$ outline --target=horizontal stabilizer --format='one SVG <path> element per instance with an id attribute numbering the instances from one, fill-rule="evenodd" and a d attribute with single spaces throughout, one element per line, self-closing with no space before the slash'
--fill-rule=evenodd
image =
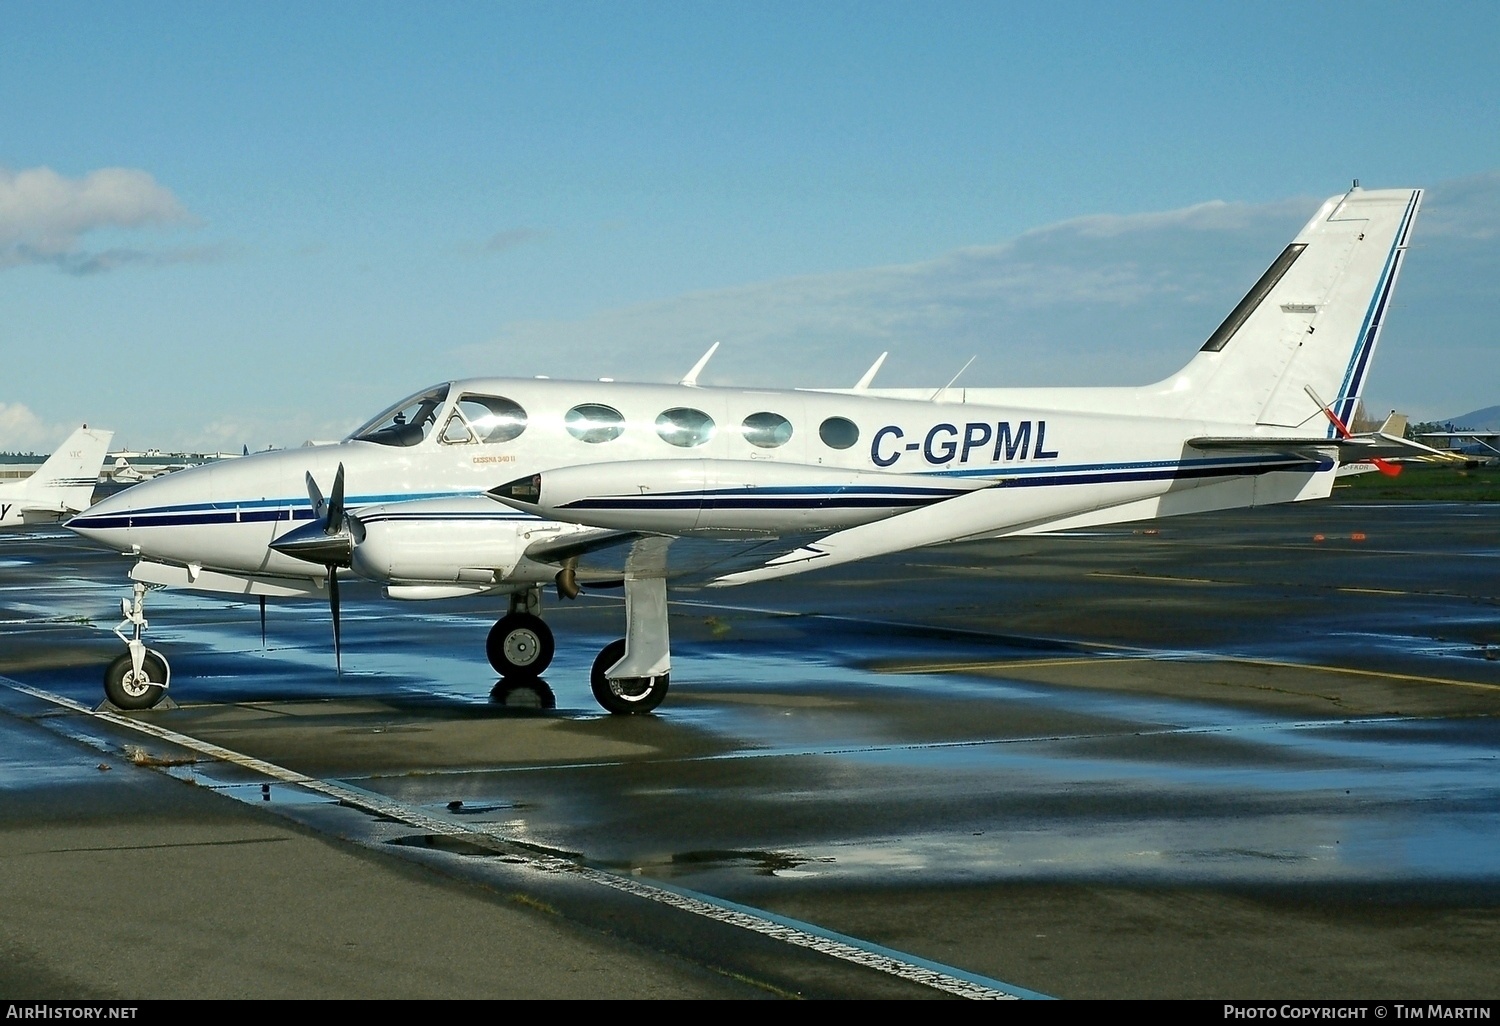
<path id="1" fill-rule="evenodd" d="M 1340 463 L 1346 464 L 1376 459 L 1419 459 L 1437 461 L 1462 461 L 1451 454 L 1405 438 L 1380 432 L 1370 432 L 1342 438 L 1298 437 L 1269 438 L 1265 437 L 1202 437 L 1189 439 L 1187 443 L 1190 447 L 1206 452 L 1224 452 L 1298 455 L 1313 461 L 1336 453 Z"/>

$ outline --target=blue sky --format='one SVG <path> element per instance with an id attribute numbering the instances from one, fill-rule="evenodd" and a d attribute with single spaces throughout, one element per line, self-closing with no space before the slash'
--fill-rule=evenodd
<path id="1" fill-rule="evenodd" d="M 337 436 L 398 396 L 445 377 L 485 373 L 674 380 L 716 339 L 725 342 L 704 382 L 793 386 L 851 383 L 881 350 L 892 350 L 880 384 L 942 384 L 972 355 L 969 384 L 1120 384 L 1153 381 L 1182 364 L 1323 198 L 1349 184 L 1430 189 L 1366 397 L 1370 407 L 1442 418 L 1500 402 L 1500 360 L 1495 359 L 1500 257 L 1499 4 L 521 3 L 0 4 L 0 449 L 49 448 L 78 420 L 114 428 L 130 447 L 255 448 Z"/>

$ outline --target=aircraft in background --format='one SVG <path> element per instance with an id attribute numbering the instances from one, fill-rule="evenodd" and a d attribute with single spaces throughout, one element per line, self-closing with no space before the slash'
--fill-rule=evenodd
<path id="1" fill-rule="evenodd" d="M 186 469 L 186 465 L 163 465 L 153 466 L 143 469 L 132 465 L 126 457 L 122 455 L 116 457 L 107 472 L 112 481 L 132 484 L 151 479 L 181 469 Z"/>
<path id="2" fill-rule="evenodd" d="M 1457 457 L 1453 453 L 1408 440 L 1411 451 L 1405 455 L 1388 459 L 1379 459 L 1363 463 L 1350 463 L 1339 466 L 1338 476 L 1343 477 L 1378 471 L 1389 476 L 1397 476 L 1403 466 L 1409 463 L 1444 463 L 1465 462 L 1462 457 Z M 1387 439 L 1406 439 L 1408 416 L 1392 410 L 1376 433 Z"/>
<path id="3" fill-rule="evenodd" d="M 488 660 L 505 678 L 535 679 L 553 658 L 555 639 L 540 615 L 543 590 L 622 589 L 626 637 L 603 647 L 590 672 L 594 696 L 611 713 L 649 712 L 664 699 L 671 674 L 666 581 L 723 586 L 769 580 L 924 545 L 1045 532 L 1204 511 L 1326 498 L 1340 465 L 1387 460 L 1427 449 L 1396 436 L 1349 431 L 1422 198 L 1419 190 L 1365 191 L 1356 187 L 1327 201 L 1179 373 L 1142 388 L 871 388 L 880 360 L 850 389 L 782 391 L 699 387 L 697 380 L 713 349 L 676 385 L 501 379 L 453 380 L 401 400 L 337 444 L 265 453 L 147 481 L 110 498 L 67 525 L 82 536 L 137 558 L 119 632 L 128 649 L 106 672 L 105 693 L 119 707 L 150 708 L 169 684 L 167 661 L 142 641 L 147 586 L 183 587 L 247 596 L 267 597 L 327 595 L 338 659 L 340 572 L 382 584 L 393 600 L 493 595 L 509 602 L 486 640 Z"/>
<path id="4" fill-rule="evenodd" d="M 112 431 L 90 429 L 84 425 L 72 433 L 30 477 L 14 482 L 0 484 L 0 527 L 54 523 L 88 508 L 100 479 L 101 466 L 113 435 Z"/>
<path id="5" fill-rule="evenodd" d="M 1500 432 L 1493 431 L 1455 430 L 1422 433 L 1419 437 L 1445 443 L 1444 450 L 1465 461 L 1492 462 L 1500 458 Z"/>

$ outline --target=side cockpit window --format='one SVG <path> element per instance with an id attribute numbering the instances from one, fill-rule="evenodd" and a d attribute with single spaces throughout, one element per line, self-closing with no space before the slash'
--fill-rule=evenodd
<path id="1" fill-rule="evenodd" d="M 519 436 L 527 426 L 527 413 L 519 404 L 507 398 L 466 393 L 455 403 L 440 440 L 448 444 L 461 444 L 473 442 L 496 443 L 511 441 Z"/>
<path id="2" fill-rule="evenodd" d="M 435 423 L 437 414 L 447 397 L 449 386 L 445 384 L 410 397 L 381 413 L 354 432 L 350 438 L 391 446 L 404 447 L 417 445 L 429 436 Z"/>

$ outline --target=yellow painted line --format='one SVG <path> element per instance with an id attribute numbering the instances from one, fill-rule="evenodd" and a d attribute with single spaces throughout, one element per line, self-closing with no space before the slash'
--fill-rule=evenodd
<path id="1" fill-rule="evenodd" d="M 1103 572 L 1091 572 L 1088 576 L 1130 580 L 1151 581 L 1174 583 L 1185 583 L 1225 585 L 1237 583 L 1217 580 L 1135 574 L 1127 574 Z"/>
<path id="2" fill-rule="evenodd" d="M 1019 661 L 993 661 L 935 664 L 886 668 L 880 672 L 907 674 L 915 674 L 993 670 L 1002 671 L 1057 666 L 1065 666 L 1125 660 L 1152 660 L 1166 662 L 1234 663 L 1288 669 L 1296 669 L 1381 678 L 1419 683 L 1455 686 L 1500 691 L 1500 685 L 1478 682 L 1352 668 L 1227 656 L 1185 660 L 1158 654 L 1140 653 L 1126 656 L 1098 656 L 1062 659 L 1043 659 Z"/>
<path id="3" fill-rule="evenodd" d="M 1115 657 L 1103 656 L 1091 656 L 1086 657 L 1063 659 L 1042 659 L 1019 661 L 993 661 L 938 663 L 924 663 L 920 665 L 889 667 L 880 671 L 891 673 L 918 674 L 941 672 L 955 672 L 991 669 L 1004 670 L 1051 666 L 1063 666 L 1093 663 L 1114 659 L 1127 658 L 1133 659 L 1146 658 L 1141 656 Z"/>
<path id="4" fill-rule="evenodd" d="M 1430 684 L 1436 684 L 1465 687 L 1487 690 L 1500 691 L 1500 685 L 1479 682 L 1396 673 L 1388 671 L 1380 671 L 1312 664 L 1289 663 L 1271 660 L 1260 660 L 1234 657 L 1230 657 L 1219 661 L 1269 666 L 1278 668 L 1305 669 L 1334 673 L 1363 676 Z"/>
<path id="5" fill-rule="evenodd" d="M 1335 590 L 1346 593 L 1383 595 L 1394 596 L 1404 596 L 1414 594 L 1410 592 L 1394 590 L 1363 588 L 1343 587 Z"/>

